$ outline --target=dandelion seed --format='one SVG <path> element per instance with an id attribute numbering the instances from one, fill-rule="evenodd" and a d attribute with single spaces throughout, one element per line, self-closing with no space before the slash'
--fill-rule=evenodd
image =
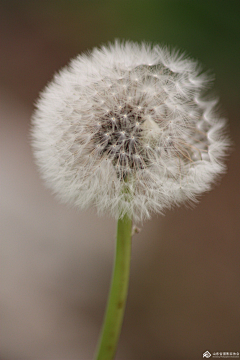
<path id="1" fill-rule="evenodd" d="M 116 42 L 106 47 L 96 48 L 87 56 L 79 56 L 58 74 L 42 93 L 33 117 L 32 137 L 35 157 L 47 185 L 64 201 L 73 203 L 83 208 L 95 205 L 100 213 L 109 213 L 118 219 L 126 214 L 135 221 L 140 221 L 151 216 L 153 212 L 162 212 L 166 208 L 188 201 L 195 201 L 198 195 L 209 189 L 217 177 L 226 170 L 223 161 L 229 142 L 224 134 L 225 121 L 219 117 L 215 111 L 216 101 L 204 98 L 204 91 L 207 81 L 206 75 L 200 73 L 198 64 L 194 61 L 158 46 L 128 42 L 122 43 Z M 129 190 L 123 195 L 127 182 Z"/>

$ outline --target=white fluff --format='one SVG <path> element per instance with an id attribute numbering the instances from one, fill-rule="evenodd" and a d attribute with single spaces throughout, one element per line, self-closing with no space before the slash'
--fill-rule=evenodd
<path id="1" fill-rule="evenodd" d="M 100 213 L 110 213 L 117 218 L 127 214 L 137 222 L 150 217 L 152 212 L 162 212 L 164 208 L 168 208 L 186 201 L 196 201 L 197 195 L 209 189 L 217 176 L 224 172 L 225 168 L 222 161 L 229 143 L 223 132 L 225 121 L 217 116 L 214 109 L 217 101 L 201 98 L 208 81 L 205 75 L 201 74 L 197 63 L 173 51 L 144 43 L 140 44 L 130 42 L 116 43 L 96 48 L 86 55 L 80 55 L 56 75 L 51 83 L 46 87 L 37 103 L 37 108 L 33 116 L 32 139 L 36 161 L 47 184 L 64 202 L 70 202 L 83 209 L 94 204 Z"/>

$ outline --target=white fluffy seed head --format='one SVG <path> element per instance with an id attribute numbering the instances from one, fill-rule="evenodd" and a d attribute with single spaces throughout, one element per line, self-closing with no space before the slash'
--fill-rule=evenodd
<path id="1" fill-rule="evenodd" d="M 94 204 L 100 213 L 110 213 L 117 218 L 127 214 L 136 221 L 149 218 L 152 212 L 162 212 L 164 208 L 168 208 L 186 201 L 195 201 L 199 194 L 209 189 L 217 176 L 224 172 L 225 168 L 222 161 L 229 142 L 223 132 L 226 122 L 217 116 L 215 110 L 216 100 L 207 100 L 203 98 L 203 91 L 207 84 L 206 76 L 201 74 L 197 63 L 173 51 L 157 46 L 128 42 L 116 43 L 94 49 L 87 55 L 81 55 L 71 61 L 69 66 L 60 71 L 42 93 L 32 120 L 32 140 L 36 161 L 47 184 L 63 201 L 72 203 L 83 209 Z"/>

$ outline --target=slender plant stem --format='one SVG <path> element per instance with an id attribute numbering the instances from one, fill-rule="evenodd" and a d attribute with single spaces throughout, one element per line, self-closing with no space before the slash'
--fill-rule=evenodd
<path id="1" fill-rule="evenodd" d="M 131 241 L 132 221 L 126 214 L 123 218 L 118 220 L 117 231 L 115 261 L 107 306 L 98 348 L 96 355 L 95 360 L 112 360 L 114 357 L 120 334 L 124 313 L 128 289 L 130 268 L 131 250 Z"/>

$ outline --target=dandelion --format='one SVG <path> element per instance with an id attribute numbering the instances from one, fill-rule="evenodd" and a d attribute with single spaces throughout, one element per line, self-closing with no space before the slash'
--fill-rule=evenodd
<path id="1" fill-rule="evenodd" d="M 204 99 L 201 94 L 208 84 L 205 74 L 201 74 L 197 63 L 159 46 L 152 47 L 144 43 L 140 45 L 131 42 L 117 43 L 94 50 L 88 55 L 79 56 L 58 74 L 42 93 L 33 118 L 33 144 L 37 161 L 46 182 L 63 201 L 72 203 L 82 208 L 95 205 L 100 213 L 110 213 L 117 219 L 126 215 L 136 221 L 151 217 L 151 213 L 161 212 L 166 208 L 188 201 L 195 201 L 198 195 L 209 189 L 217 176 L 225 170 L 222 160 L 227 146 L 226 138 L 221 134 L 225 124 L 224 119 L 219 119 L 215 111 L 217 101 Z"/>
<path id="2" fill-rule="evenodd" d="M 225 120 L 219 117 L 216 112 L 217 100 L 204 97 L 204 92 L 209 82 L 207 76 L 202 73 L 198 63 L 177 52 L 144 43 L 138 44 L 131 42 L 116 43 L 94 49 L 87 55 L 81 55 L 71 61 L 69 65 L 59 72 L 42 93 L 33 117 L 32 135 L 35 158 L 46 183 L 62 201 L 72 203 L 83 209 L 93 205 L 101 213 L 108 213 L 118 219 L 118 240 L 122 243 L 126 240 L 129 247 L 131 238 L 130 229 L 132 220 L 139 221 L 150 218 L 152 213 L 162 213 L 165 209 L 186 202 L 194 202 L 202 192 L 209 190 L 217 177 L 226 170 L 223 161 L 229 141 L 224 134 Z M 118 310 L 115 302 L 115 311 L 123 312 L 127 283 L 122 301 L 118 300 Z M 111 359 L 106 354 L 107 348 L 105 343 L 105 351 L 98 359 Z M 129 264 L 120 274 L 119 282 L 124 271 L 129 271 Z M 107 343 L 110 330 L 103 337 Z M 120 255 L 129 260 L 130 253 Z M 112 357 L 116 348 L 111 343 L 112 351 Z M 113 316 L 112 312 L 109 316 L 109 324 Z M 119 334 L 118 329 L 115 334 L 116 340 Z"/>

